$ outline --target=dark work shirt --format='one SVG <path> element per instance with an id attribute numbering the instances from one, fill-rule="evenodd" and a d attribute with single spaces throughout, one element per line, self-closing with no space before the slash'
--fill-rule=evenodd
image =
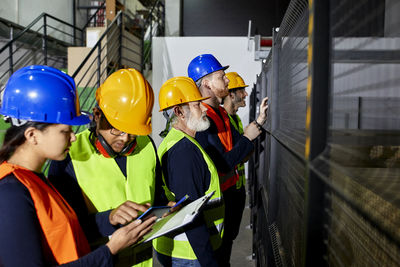
<path id="1" fill-rule="evenodd" d="M 64 161 L 53 161 L 51 162 L 48 175 L 51 182 L 68 202 L 77 214 L 80 222 L 85 233 L 90 241 L 95 241 L 98 237 L 110 235 L 117 228 L 109 224 L 103 225 L 101 220 L 99 221 L 98 217 L 105 213 L 109 214 L 110 211 L 95 213 L 97 214 L 90 214 L 86 205 L 81 188 L 79 186 L 70 156 L 68 155 Z M 161 185 L 162 185 L 161 167 L 157 158 L 155 185 L 156 183 L 154 205 L 166 205 L 167 200 Z M 114 159 L 126 178 L 126 156 L 119 156 Z M 151 139 L 154 149 L 156 149 L 152 140 Z M 96 226 L 100 224 L 100 228 Z"/>
<path id="2" fill-rule="evenodd" d="M 197 132 L 195 138 L 205 150 L 210 157 L 213 161 L 216 166 L 218 171 L 223 173 L 227 173 L 244 160 L 249 153 L 253 150 L 254 146 L 252 142 L 246 137 L 240 134 L 234 127 L 230 122 L 230 126 L 232 134 L 233 147 L 230 151 L 226 152 L 223 145 L 220 140 L 218 134 L 218 130 L 216 125 L 210 117 L 207 118 L 210 120 L 210 127 L 205 131 Z M 219 110 L 214 109 L 218 115 L 222 118 Z"/>
<path id="3" fill-rule="evenodd" d="M 0 180 L 0 212 L 1 216 L 0 223 L 0 266 L 22 266 L 26 267 L 33 266 L 50 266 L 45 261 L 42 248 L 41 235 L 42 230 L 38 219 L 33 201 L 29 191 L 12 173 Z M 100 267 L 113 266 L 112 256 L 108 248 L 104 245 L 75 261 L 61 265 L 64 266 L 98 266 Z M 36 174 L 47 183 L 48 182 L 42 174 Z"/>
<path id="4" fill-rule="evenodd" d="M 183 138 L 178 142 L 163 155 L 162 162 L 162 167 L 167 186 L 175 195 L 175 199 L 179 199 L 186 195 L 189 195 L 189 200 L 192 201 L 204 196 L 210 185 L 211 174 L 201 152 L 198 147 L 187 138 Z M 197 258 L 202 266 L 218 266 L 215 259 L 211 244 L 209 240 L 209 233 L 206 225 L 203 216 L 199 216 L 189 227 L 185 228 L 185 232 L 192 248 L 195 253 Z"/>

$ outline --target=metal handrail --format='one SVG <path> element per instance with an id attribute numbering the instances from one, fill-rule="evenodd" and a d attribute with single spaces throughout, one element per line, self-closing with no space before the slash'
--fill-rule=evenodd
<path id="1" fill-rule="evenodd" d="M 45 13 L 43 13 L 40 15 L 33 21 L 22 31 L 15 37 L 4 45 L 1 49 L 0 47 L 0 53 L 2 52 L 10 46 L 11 46 L 14 41 L 18 39 L 26 32 L 31 28 L 43 17 Z"/>
<path id="2" fill-rule="evenodd" d="M 105 7 L 105 2 L 103 2 L 98 8 L 95 13 L 91 16 L 83 27 L 83 29 L 86 29 L 89 24 L 94 17 L 97 16 L 97 15 L 99 11 L 104 9 Z"/>
<path id="3" fill-rule="evenodd" d="M 55 17 L 44 12 L 42 13 L 26 27 L 15 37 L 11 40 L 6 43 L 1 49 L 0 47 L 0 53 L 1 53 L 14 43 L 16 41 L 20 38 L 27 32 L 39 21 L 44 17 L 48 17 L 66 25 L 73 28 L 75 30 L 77 30 L 82 31 L 82 30 L 75 26 L 59 19 Z M 36 32 L 38 31 L 33 31 Z"/>
<path id="4" fill-rule="evenodd" d="M 95 104 L 94 92 L 108 74 L 119 68 L 122 54 L 120 48 L 122 44 L 121 38 L 123 33 L 123 13 L 119 11 L 112 22 L 108 26 L 99 39 L 80 64 L 71 76 L 75 79 L 77 88 L 78 88 L 79 92 L 80 105 L 83 110 L 90 110 Z M 87 126 L 80 126 L 75 129 L 76 133 Z M 115 38 L 119 38 L 121 40 L 119 41 L 114 42 Z M 110 65 L 111 61 L 114 64 Z M 105 53 L 102 52 L 106 49 Z"/>
<path id="5" fill-rule="evenodd" d="M 150 43 L 150 47 L 152 42 L 153 32 L 153 22 L 152 17 L 153 19 L 153 13 L 156 7 L 161 7 L 165 8 L 163 4 L 160 0 L 157 0 L 152 7 L 150 12 L 145 21 L 142 33 L 142 62 L 141 67 L 143 71 L 145 69 L 145 65 L 149 59 L 151 54 L 151 47 L 146 51 L 144 49 L 144 41 L 145 34 L 148 28 L 150 27 L 150 39 L 149 37 Z M 165 23 L 165 20 L 163 16 L 162 19 L 162 26 L 160 27 L 164 27 Z"/>
<path id="6" fill-rule="evenodd" d="M 44 14 L 44 15 L 53 19 L 57 21 L 73 28 L 77 30 L 84 30 L 82 29 L 81 29 L 69 23 L 64 21 L 49 14 L 45 13 Z"/>
<path id="7" fill-rule="evenodd" d="M 5 60 L 0 65 L 3 66 L 8 63 L 7 71 L 1 76 L 2 80 L 8 72 L 10 76 L 18 66 L 23 66 L 24 64 L 22 60 L 26 57 L 26 52 L 21 55 L 19 53 L 19 58 L 15 58 L 16 54 L 22 49 L 33 50 L 39 49 L 43 54 L 44 59 L 39 61 L 46 65 L 48 64 L 48 60 L 66 53 L 66 50 L 69 45 L 74 45 L 78 39 L 61 29 L 66 26 L 72 31 L 81 30 L 73 25 L 53 16 L 43 12 L 13 38 L 0 48 L 0 54 L 4 53 L 8 53 Z M 72 38 L 74 42 L 69 42 L 66 40 L 60 40 L 48 34 L 48 30 L 55 32 L 61 36 L 68 38 Z M 50 52 L 50 55 L 47 51 L 52 51 L 53 46 L 57 51 L 60 47 L 64 52 L 59 53 Z M 50 24 L 55 22 L 62 27 L 59 28 L 55 27 Z M 51 43 L 56 46 L 50 45 L 49 41 L 56 41 Z M 43 20 L 42 24 L 38 23 Z M 39 42 L 41 42 L 41 48 L 39 43 Z"/>
<path id="8" fill-rule="evenodd" d="M 35 39 L 40 40 L 42 43 L 41 50 L 43 54 L 44 60 L 40 60 L 47 65 L 49 60 L 53 59 L 53 62 L 60 62 L 57 60 L 54 61 L 54 57 L 60 56 L 59 52 L 56 54 L 52 53 L 48 54 L 49 49 L 53 49 L 54 45 L 50 46 L 48 41 L 53 40 L 52 44 L 56 44 L 56 49 L 60 48 L 65 52 L 61 52 L 61 54 L 66 53 L 66 49 L 69 46 L 76 46 L 76 44 L 84 44 L 84 33 L 86 28 L 96 15 L 98 15 L 99 11 L 105 8 L 105 3 L 102 3 L 97 9 L 95 13 L 91 16 L 82 29 L 44 12 L 42 13 L 27 26 L 20 31 L 17 35 L 7 42 L 6 42 L 4 46 L 0 47 L 0 54 L 8 50 L 8 55 L 4 61 L 2 62 L 0 66 L 3 66 L 8 60 L 8 70 L 2 75 L 2 79 L 6 73 L 12 74 L 15 68 L 20 65 L 16 63 L 21 59 L 14 59 L 16 52 L 21 48 L 30 49 L 32 43 L 36 43 Z M 65 40 L 61 40 L 48 34 L 48 30 L 55 32 L 62 38 L 66 38 Z M 61 29 L 50 24 L 48 19 L 50 19 L 52 23 L 57 22 L 62 28 L 69 29 L 66 31 Z M 26 44 L 15 46 L 16 41 L 21 41 Z M 38 24 L 42 19 L 43 21 L 42 25 Z M 78 31 L 78 35 L 76 35 L 76 31 Z M 23 37 L 28 36 L 28 39 Z M 73 32 L 71 34 L 67 31 Z"/>
<path id="9" fill-rule="evenodd" d="M 144 24 L 144 28 L 148 28 L 146 27 L 148 24 L 150 19 L 151 19 L 153 12 L 155 8 L 160 2 L 160 0 L 156 0 L 158 1 L 154 3 L 150 12 L 149 13 L 149 14 L 146 19 Z"/>
<path id="10" fill-rule="evenodd" d="M 107 28 L 106 30 L 99 39 L 82 62 L 71 76 L 71 77 L 75 78 L 90 58 L 94 52 L 96 50 L 112 27 L 116 22 L 118 19 L 122 18 L 122 13 L 123 12 L 119 11 L 112 22 L 111 23 Z"/>

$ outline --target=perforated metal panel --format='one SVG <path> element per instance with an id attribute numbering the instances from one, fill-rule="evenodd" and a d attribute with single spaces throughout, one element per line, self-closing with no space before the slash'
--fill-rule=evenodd
<path id="1" fill-rule="evenodd" d="M 254 214 L 258 222 L 266 222 L 269 228 L 267 233 L 264 226 L 254 225 L 255 244 L 269 242 L 266 248 L 257 248 L 262 254 L 256 255 L 258 266 L 307 266 L 400 266 L 400 70 L 400 2 L 395 0 L 341 0 L 319 1 L 317 5 L 308 6 L 308 1 L 292 0 L 279 30 L 274 37 L 274 45 L 268 58 L 264 63 L 260 77 L 264 77 L 253 89 L 255 95 L 269 95 L 270 109 L 266 126 L 267 136 L 265 141 L 255 143 L 264 163 L 250 164 L 249 168 L 256 178 L 251 186 L 254 209 L 266 212 Z M 252 118 L 256 117 L 258 101 L 252 104 Z M 316 75 L 323 75 L 327 73 L 325 81 Z M 309 25 L 310 18 L 314 25 Z M 265 213 L 266 218 L 259 218 Z"/>
<path id="2" fill-rule="evenodd" d="M 327 260 L 331 266 L 395 266 L 400 264 L 398 241 L 400 237 L 400 204 L 399 199 L 400 171 L 399 166 L 400 102 L 399 78 L 400 68 L 399 61 L 400 39 L 390 34 L 390 23 L 385 23 L 389 11 L 400 7 L 393 1 L 362 0 L 364 1 L 336 0 L 331 2 L 332 68 L 331 80 L 332 84 L 328 147 L 329 151 L 324 155 L 328 160 L 329 167 L 324 173 L 339 192 L 330 192 L 326 195 L 329 205 L 326 209 L 326 215 L 330 223 L 327 227 Z"/>

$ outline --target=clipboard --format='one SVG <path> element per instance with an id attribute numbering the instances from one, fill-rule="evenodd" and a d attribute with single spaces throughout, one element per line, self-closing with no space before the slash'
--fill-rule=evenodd
<path id="1" fill-rule="evenodd" d="M 166 213 L 170 212 L 172 208 L 174 208 L 178 206 L 188 199 L 189 197 L 190 196 L 186 195 L 178 201 L 173 207 L 167 206 L 154 206 L 150 207 L 147 211 L 140 215 L 137 219 L 145 220 L 153 216 L 155 216 L 159 219 Z"/>
<path id="2" fill-rule="evenodd" d="M 200 198 L 185 206 L 177 212 L 172 213 L 166 217 L 160 219 L 153 225 L 153 229 L 142 238 L 141 241 L 137 242 L 134 246 L 143 243 L 147 242 L 164 235 L 183 227 L 192 222 L 200 213 L 205 205 L 210 199 L 215 192 L 214 191 Z"/>

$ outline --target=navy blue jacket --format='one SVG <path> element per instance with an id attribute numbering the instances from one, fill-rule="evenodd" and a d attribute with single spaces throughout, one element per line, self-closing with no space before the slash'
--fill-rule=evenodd
<path id="1" fill-rule="evenodd" d="M 22 266 L 26 267 L 33 266 L 48 266 L 48 263 L 44 262 L 45 259 L 43 254 L 41 238 L 41 229 L 32 198 L 28 189 L 12 174 L 11 174 L 0 180 L 0 212 L 1 216 L 0 223 L 0 266 Z M 107 246 L 103 245 L 92 252 L 77 260 L 61 266 L 97 266 L 102 267 L 113 266 L 113 262 L 112 255 Z M 95 227 L 100 232 L 107 232 L 111 227 L 108 221 L 108 216 L 109 212 L 98 213 L 94 221 L 98 222 L 100 228 Z M 47 181 L 43 174 L 37 174 L 42 180 Z M 105 228 L 101 229 L 102 226 L 106 226 Z"/>
<path id="2" fill-rule="evenodd" d="M 207 118 L 210 120 L 210 127 L 205 131 L 197 132 L 195 138 L 205 150 L 213 161 L 218 171 L 223 173 L 227 173 L 233 169 L 236 165 L 242 162 L 246 157 L 254 148 L 253 143 L 246 137 L 245 137 L 238 132 L 230 122 L 230 126 L 232 134 L 233 147 L 231 151 L 225 152 L 222 144 L 218 136 L 218 130 L 216 125 L 210 117 Z M 218 115 L 223 119 L 218 109 L 214 109 Z"/>
<path id="3" fill-rule="evenodd" d="M 211 174 L 201 152 L 198 147 L 185 137 L 179 141 L 163 155 L 161 160 L 162 169 L 167 186 L 175 195 L 175 199 L 179 199 L 189 194 L 189 202 L 204 196 L 210 185 Z M 199 216 L 194 222 L 184 229 L 193 250 L 202 267 L 203 266 L 218 266 L 209 238 L 209 233 L 206 225 L 203 216 Z"/>

